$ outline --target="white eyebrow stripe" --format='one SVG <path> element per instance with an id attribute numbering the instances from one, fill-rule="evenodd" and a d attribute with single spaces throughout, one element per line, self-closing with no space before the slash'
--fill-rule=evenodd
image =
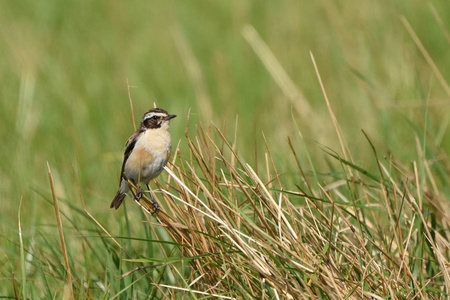
<path id="1" fill-rule="evenodd" d="M 164 117 L 166 116 L 166 114 L 160 113 L 151 113 L 145 116 L 144 117 L 142 121 L 144 121 L 153 117 L 153 116 Z"/>

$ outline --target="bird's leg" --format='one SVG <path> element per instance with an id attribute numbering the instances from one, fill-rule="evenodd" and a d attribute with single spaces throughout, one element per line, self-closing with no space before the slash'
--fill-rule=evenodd
<path id="1" fill-rule="evenodd" d="M 135 187 L 136 186 L 138 188 L 138 192 L 136 193 L 135 198 L 136 201 L 140 201 L 141 198 L 144 193 L 144 192 L 140 186 L 141 185 L 136 184 L 133 180 L 131 180 Z"/>
<path id="2" fill-rule="evenodd" d="M 140 198 L 141 200 L 143 193 L 144 195 L 144 192 L 140 186 L 138 187 L 138 191 L 135 197 L 136 200 L 139 201 L 140 201 Z"/>
<path id="3" fill-rule="evenodd" d="M 156 213 L 158 211 L 159 207 L 159 205 L 153 197 L 152 193 L 151 193 L 149 185 L 147 183 L 148 192 L 149 194 L 154 207 L 154 210 L 150 213 L 152 214 Z"/>

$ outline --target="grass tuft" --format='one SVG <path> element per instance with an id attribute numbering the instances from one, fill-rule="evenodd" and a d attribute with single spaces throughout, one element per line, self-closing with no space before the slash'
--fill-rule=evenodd
<path id="1" fill-rule="evenodd" d="M 367 176 L 370 172 L 334 154 L 329 155 L 344 165 L 342 178 L 323 187 L 320 183 L 308 184 L 309 193 L 288 189 L 272 164 L 267 163 L 268 180 L 263 180 L 237 152 L 219 129 L 199 127 L 196 137 L 186 137 L 189 148 L 188 158 L 182 157 L 179 151 L 175 151 L 174 163 L 165 168 L 169 175 L 169 184 L 164 187 L 158 182 L 161 193 L 153 194 L 165 207 L 154 215 L 160 224 L 153 223 L 148 212 L 147 226 L 161 226 L 171 235 L 179 252 L 175 257 L 161 259 L 176 279 L 177 285 L 154 283 L 163 295 L 167 293 L 181 296 L 207 295 L 225 299 L 236 298 L 279 298 L 292 299 L 313 298 L 346 299 L 397 298 L 403 295 L 409 298 L 445 298 L 449 292 L 448 231 L 444 230 L 450 220 L 449 214 L 437 218 L 435 207 L 445 205 L 444 200 L 426 185 L 427 179 L 420 181 L 415 162 L 412 169 L 389 161 L 379 161 L 374 147 L 374 158 L 379 165 L 380 176 Z M 146 196 L 138 204 L 147 212 L 154 211 L 151 202 Z M 163 262 L 150 258 L 143 258 L 132 261 L 143 263 Z M 180 260 L 189 263 L 189 271 L 180 269 Z M 310 181 L 298 165 L 303 182 Z M 421 199 L 421 184 L 426 192 Z M 274 180 L 278 187 L 270 188 Z"/>

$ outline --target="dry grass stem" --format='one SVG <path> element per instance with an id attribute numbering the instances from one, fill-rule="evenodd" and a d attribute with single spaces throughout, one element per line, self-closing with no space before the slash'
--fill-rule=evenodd
<path id="1" fill-rule="evenodd" d="M 64 235 L 63 228 L 61 220 L 60 213 L 54 187 L 52 174 L 48 163 L 47 161 L 48 174 L 50 186 L 51 187 L 53 203 L 55 211 L 55 214 L 57 222 L 59 235 L 61 243 L 61 249 L 63 254 L 65 267 L 67 278 L 67 284 L 69 291 L 71 299 L 74 299 L 74 293 L 73 289 L 72 278 L 69 261 L 67 253 L 65 240 Z"/>

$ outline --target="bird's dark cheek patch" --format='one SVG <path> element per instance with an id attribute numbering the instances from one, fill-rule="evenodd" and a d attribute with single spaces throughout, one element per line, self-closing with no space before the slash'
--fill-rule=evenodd
<path id="1" fill-rule="evenodd" d="M 143 122 L 143 126 L 148 129 L 153 129 L 160 128 L 161 126 L 161 120 L 158 120 L 150 118 L 151 119 L 144 120 Z"/>

